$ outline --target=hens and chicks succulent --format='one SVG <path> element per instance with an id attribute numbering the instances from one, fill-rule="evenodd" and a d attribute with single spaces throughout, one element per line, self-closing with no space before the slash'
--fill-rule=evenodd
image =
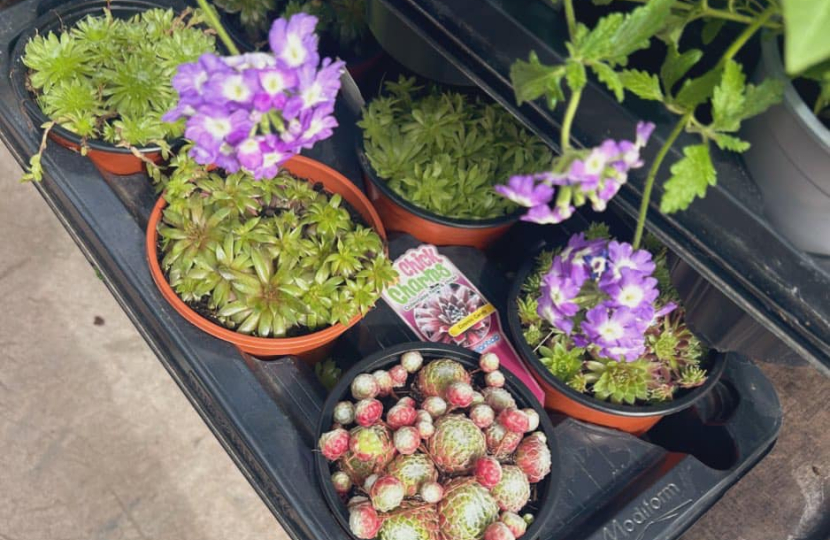
<path id="1" fill-rule="evenodd" d="M 333 409 L 333 427 L 319 438 L 319 449 L 332 466 L 331 483 L 349 507 L 349 528 L 360 539 L 471 540 L 509 540 L 521 537 L 534 516 L 526 510 L 535 493 L 534 485 L 550 474 L 551 456 L 545 435 L 539 429 L 540 417 L 533 408 L 520 409 L 513 395 L 504 388 L 505 378 L 499 370 L 499 358 L 491 352 L 482 356 L 477 370 L 471 372 L 454 359 L 442 358 L 425 363 L 419 351 L 408 351 L 392 368 L 359 375 L 351 382 L 352 401 L 340 401 Z"/>

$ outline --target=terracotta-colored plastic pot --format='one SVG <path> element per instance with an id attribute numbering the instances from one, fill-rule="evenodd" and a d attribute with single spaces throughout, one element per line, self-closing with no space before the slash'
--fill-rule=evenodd
<path id="1" fill-rule="evenodd" d="M 161 220 L 166 202 L 162 196 L 157 202 L 150 216 L 146 237 L 146 251 L 151 274 L 162 294 L 183 317 L 199 328 L 215 337 L 232 343 L 244 352 L 260 357 L 272 357 L 294 355 L 312 362 L 323 358 L 334 340 L 359 321 L 362 317 L 359 313 L 345 325 L 338 323 L 316 332 L 304 336 L 288 338 L 263 338 L 242 334 L 218 325 L 202 317 L 181 300 L 169 284 L 159 264 L 157 251 L 158 235 L 157 228 Z M 385 241 L 386 236 L 383 224 L 371 204 L 357 187 L 338 172 L 316 161 L 296 155 L 283 166 L 297 177 L 321 183 L 328 192 L 340 194 Z"/>
<path id="2" fill-rule="evenodd" d="M 100 141 L 87 141 L 87 156 L 100 171 L 107 172 L 117 175 L 130 175 L 145 172 L 145 162 L 136 156 L 128 149 L 107 144 Z M 56 127 L 49 132 L 49 138 L 53 140 L 62 146 L 77 152 L 81 151 L 80 139 L 76 142 L 67 138 L 56 132 Z M 156 163 L 160 163 L 162 159 L 160 150 L 156 148 L 139 148 L 138 150 L 148 159 Z M 77 136 L 65 130 L 60 131 L 74 135 L 73 139 L 77 139 Z"/>
<path id="3" fill-rule="evenodd" d="M 508 300 L 507 309 L 508 328 L 514 345 L 545 393 L 545 408 L 586 422 L 616 429 L 636 435 L 641 435 L 645 433 L 665 416 L 679 412 L 693 405 L 707 395 L 719 381 L 725 367 L 726 354 L 712 351 L 707 367 L 708 376 L 704 384 L 683 394 L 669 402 L 645 406 L 635 406 L 602 401 L 572 389 L 548 370 L 524 338 L 518 312 L 517 301 L 521 292 L 521 288 L 532 270 L 537 257 L 533 256 L 518 273 L 513 283 Z"/>
<path id="4" fill-rule="evenodd" d="M 51 120 L 41 110 L 27 84 L 27 75 L 29 71 L 22 61 L 26 45 L 35 34 L 45 35 L 50 31 L 57 31 L 65 26 L 69 28 L 91 13 L 99 14 L 104 5 L 92 5 L 82 2 L 68 3 L 57 10 L 50 9 L 34 22 L 32 26 L 19 36 L 11 56 L 11 67 L 9 75 L 15 96 L 25 112 L 31 119 L 34 127 L 38 128 Z M 129 148 L 121 147 L 99 140 L 91 140 L 83 141 L 81 136 L 56 124 L 49 132 L 49 138 L 64 147 L 80 152 L 82 144 L 87 148 L 87 155 L 99 170 L 118 175 L 130 175 L 145 171 L 145 163 L 133 154 Z M 140 3 L 114 2 L 112 6 L 106 5 L 115 17 L 125 18 L 146 11 L 148 6 Z M 158 163 L 161 159 L 161 149 L 156 146 L 137 147 L 138 151 L 152 161 Z"/>
<path id="5" fill-rule="evenodd" d="M 357 150 L 358 156 L 363 170 L 367 193 L 388 230 L 407 233 L 424 242 L 439 246 L 453 245 L 474 247 L 480 249 L 485 249 L 503 236 L 518 219 L 521 212 L 501 217 L 481 220 L 459 219 L 449 218 L 435 214 L 414 205 L 390 189 L 385 181 L 377 176 L 363 150 L 361 141 Z"/>

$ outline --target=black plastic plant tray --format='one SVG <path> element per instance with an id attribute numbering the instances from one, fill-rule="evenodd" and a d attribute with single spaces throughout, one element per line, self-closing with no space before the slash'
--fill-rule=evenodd
<path id="1" fill-rule="evenodd" d="M 757 320 L 776 337 L 823 372 L 830 373 L 830 260 L 799 251 L 772 229 L 763 216 L 760 196 L 738 157 L 716 152 L 714 158 L 718 174 L 718 186 L 711 188 L 706 198 L 693 204 L 687 211 L 671 216 L 661 215 L 653 204 L 647 227 L 741 309 L 729 309 L 729 320 L 721 314 L 719 326 L 733 330 L 716 338 L 723 347 L 746 350 L 754 357 L 774 357 L 785 353 L 772 337 L 751 322 Z M 557 145 L 562 106 L 554 114 L 538 103 L 517 107 L 508 76 L 510 64 L 517 58 L 525 59 L 534 49 L 543 63 L 558 63 L 563 55 L 564 18 L 548 0 L 371 0 L 382 4 L 429 42 L 467 76 L 553 146 Z M 629 97 L 622 106 L 603 88 L 592 82 L 585 90 L 573 132 L 576 143 L 591 147 L 609 136 L 630 137 L 636 120 L 646 118 L 657 123 L 656 138 L 647 149 L 646 160 L 657 151 L 676 119 L 652 105 Z M 631 217 L 636 215 L 646 169 L 642 169 L 614 200 L 614 206 Z M 668 163 L 678 159 L 680 144 L 676 144 Z M 654 199 L 659 202 L 659 189 Z"/>
<path id="2" fill-rule="evenodd" d="M 168 305 L 154 285 L 145 260 L 144 235 L 147 220 L 156 196 L 146 177 L 102 177 L 87 159 L 51 143 L 44 155 L 45 180 L 36 187 L 70 233 L 179 386 L 288 533 L 297 540 L 348 538 L 327 508 L 313 474 L 314 429 L 324 400 L 324 392 L 306 365 L 290 358 L 265 362 L 247 355 L 191 326 Z M 738 355 L 730 355 L 724 377 L 707 399 L 685 413 L 666 418 L 642 439 L 557 417 L 556 436 L 561 455 L 560 493 L 551 524 L 540 536 L 545 539 L 675 539 L 771 449 L 781 424 L 781 410 L 773 386 L 751 362 Z M 334 355 L 344 367 L 373 351 L 413 339 L 402 322 L 382 303 L 340 341 Z M 40 133 L 12 97 L 8 77 L 0 77 L 0 137 L 22 165 L 39 144 Z M 468 248 L 443 249 L 495 304 L 504 303 L 511 264 L 500 264 L 498 258 Z M 311 156 L 332 166 L 354 180 L 360 175 L 354 151 L 355 120 L 345 108 L 338 111 L 342 125 L 333 138 L 320 145 Z M 47 6 L 42 0 L 25 0 L 0 13 L 0 73 L 8 73 L 14 38 Z M 513 258 L 505 246 L 522 251 L 541 240 L 538 227 L 532 235 L 527 227 L 518 227 L 498 251 L 503 261 Z M 393 257 L 417 244 L 411 237 L 394 238 L 390 247 Z M 583 217 L 572 226 L 584 226 Z"/>

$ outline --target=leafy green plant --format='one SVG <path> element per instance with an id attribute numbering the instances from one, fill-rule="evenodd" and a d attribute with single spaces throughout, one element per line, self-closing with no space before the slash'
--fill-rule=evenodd
<path id="1" fill-rule="evenodd" d="M 563 333 L 538 314 L 537 310 L 543 278 L 550 269 L 552 260 L 562 249 L 541 252 L 537 259 L 533 270 L 525 279 L 517 299 L 519 317 L 524 337 L 544 366 L 556 377 L 575 390 L 605 401 L 632 405 L 651 404 L 671 400 L 681 391 L 699 386 L 706 380 L 707 372 L 701 364 L 708 352 L 685 324 L 685 313 L 679 307 L 667 314 L 658 316 L 656 322 L 646 330 L 645 353 L 628 361 L 619 361 L 599 355 L 595 348 L 577 346 L 571 337 Z M 660 294 L 656 304 L 662 306 L 679 303 L 679 296 L 670 281 L 666 250 L 654 237 L 648 236 L 645 242 L 647 250 L 652 253 Z M 605 239 L 610 238 L 607 226 L 594 223 L 585 234 L 587 240 Z M 579 292 L 579 296 L 602 294 L 587 285 Z"/>
<path id="2" fill-rule="evenodd" d="M 499 196 L 492 187 L 505 180 L 516 169 L 538 169 L 547 165 L 553 156 L 545 144 L 522 127 L 501 107 L 455 92 L 417 86 L 414 78 L 401 77 L 397 82 L 386 82 L 386 94 L 372 100 L 364 110 L 362 119 L 358 124 L 363 130 L 366 156 L 377 174 L 399 195 L 419 207 L 440 215 L 453 218 L 480 219 L 499 217 L 514 211 L 516 206 Z"/>
<path id="3" fill-rule="evenodd" d="M 750 145 L 735 135 L 744 120 L 760 113 L 781 99 L 783 88 L 782 81 L 768 79 L 757 85 L 747 84 L 743 68 L 735 59 L 736 55 L 761 28 L 781 28 L 780 7 L 776 1 L 737 0 L 725 2 L 682 0 L 634 0 L 643 5 L 627 13 L 613 12 L 603 17 L 591 28 L 577 21 L 572 0 L 564 0 L 569 35 L 568 56 L 563 64 L 553 66 L 543 65 L 533 53 L 527 61 L 516 61 L 511 72 L 517 100 L 521 102 L 544 97 L 550 109 L 566 98 L 563 84 L 570 90 L 561 135 L 561 145 L 565 155 L 571 150 L 570 131 L 590 70 L 621 102 L 628 92 L 642 99 L 660 102 L 668 112 L 679 118 L 652 162 L 647 176 L 633 246 L 639 248 L 654 182 L 671 148 L 684 131 L 697 136 L 699 142 L 683 147 L 682 157 L 671 165 L 669 178 L 664 184 L 660 209 L 667 214 L 685 209 L 697 198 L 705 196 L 706 190 L 717 182 L 717 173 L 711 160 L 711 144 L 727 151 L 744 152 Z M 704 19 L 703 41 L 709 44 L 725 23 L 736 23 L 746 25 L 710 69 L 697 76 L 689 75 L 697 64 L 705 65 L 703 49 L 681 49 L 681 38 L 691 22 Z M 653 37 L 665 41 L 667 52 L 658 72 L 626 68 L 631 53 L 650 47 Z M 597 3 L 609 4 L 611 0 L 602 0 Z"/>
<path id="4" fill-rule="evenodd" d="M 88 16 L 73 27 L 57 34 L 53 32 L 33 37 L 26 45 L 23 62 L 29 69 L 28 83 L 44 113 L 55 123 L 87 139 L 99 139 L 118 146 L 133 147 L 155 144 L 167 151 L 167 141 L 182 134 L 183 125 L 164 123 L 160 117 L 176 103 L 176 95 L 170 82 L 180 63 L 196 60 L 201 54 L 216 50 L 214 37 L 198 26 L 202 21 L 200 14 L 189 9 L 178 15 L 171 10 L 153 9 L 126 20 L 116 18 L 105 8 L 102 16 Z M 42 147 L 30 162 L 31 172 L 24 178 L 39 180 Z"/>
<path id="5" fill-rule="evenodd" d="M 368 312 L 385 286 L 396 280 L 397 275 L 385 254 L 382 239 L 371 229 L 356 221 L 340 195 L 317 191 L 314 186 L 283 171 L 274 178 L 258 181 L 243 172 L 223 176 L 199 166 L 182 152 L 172 160 L 172 174 L 162 179 L 168 204 L 158 229 L 162 256 L 161 264 L 171 286 L 184 301 L 224 326 L 242 333 L 265 337 L 285 337 L 311 332 L 339 322 L 345 324 L 357 314 Z"/>

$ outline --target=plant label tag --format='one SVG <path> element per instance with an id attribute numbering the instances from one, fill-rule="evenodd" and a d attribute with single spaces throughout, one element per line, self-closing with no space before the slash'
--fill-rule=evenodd
<path id="1" fill-rule="evenodd" d="M 435 246 L 425 244 L 406 252 L 393 263 L 400 276 L 398 283 L 386 288 L 381 296 L 390 306 L 423 341 L 458 345 L 479 353 L 492 352 L 498 356 L 501 365 L 523 381 L 540 402 L 544 401 L 543 391 L 525 366 L 506 336 L 496 308 L 486 299 L 469 279 L 446 257 L 440 254 Z"/>

